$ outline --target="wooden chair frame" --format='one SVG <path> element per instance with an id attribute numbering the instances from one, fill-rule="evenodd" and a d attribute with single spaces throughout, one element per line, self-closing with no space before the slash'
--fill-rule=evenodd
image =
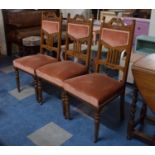
<path id="1" fill-rule="evenodd" d="M 58 18 L 54 12 L 43 12 L 42 14 L 42 18 L 41 23 L 43 19 L 44 20 L 50 20 L 54 21 L 52 20 L 59 22 L 59 33 L 54 34 L 53 36 L 53 34 L 49 34 L 48 35 L 50 39 L 54 37 L 54 35 L 55 35 L 59 36 L 58 37 L 58 48 L 52 47 L 48 45 L 46 45 L 43 43 L 44 37 L 44 33 L 48 34 L 42 30 L 42 27 L 41 30 L 41 34 L 40 49 L 40 53 L 43 54 L 44 54 L 43 48 L 44 49 L 50 50 L 54 51 L 53 50 L 57 52 L 57 58 L 59 61 L 61 46 L 61 31 L 62 19 L 62 15 L 61 13 L 59 17 Z M 22 91 L 21 90 L 20 87 L 20 83 L 19 70 L 23 71 L 32 76 L 34 81 L 34 85 L 36 98 L 37 102 L 38 100 L 38 89 L 37 76 L 35 75 L 33 75 L 19 68 L 15 67 L 14 68 L 16 76 L 16 83 L 18 92 Z"/>
<path id="2" fill-rule="evenodd" d="M 67 24 L 66 40 L 65 47 L 66 45 L 65 50 L 65 60 L 67 60 L 69 56 L 74 57 L 76 57 L 80 59 L 80 60 L 84 60 L 85 62 L 85 64 L 88 70 L 89 67 L 90 55 L 91 50 L 92 38 L 93 21 L 92 19 L 88 20 L 85 19 L 84 16 L 80 15 L 75 15 L 75 17 L 73 18 L 70 17 L 70 13 L 69 15 L 68 13 Z M 68 23 L 80 24 L 87 25 L 91 28 L 89 28 L 89 33 L 88 37 L 79 39 L 77 41 L 77 46 L 75 45 L 76 43 L 76 38 L 75 38 L 72 36 L 68 34 Z M 37 83 L 38 89 L 38 95 L 39 93 L 38 97 L 39 103 L 43 103 L 42 88 L 41 81 L 44 80 L 48 82 L 50 82 L 45 79 L 41 79 L 39 76 L 38 79 L 38 83 L 37 81 L 38 85 Z M 81 53 L 81 49 L 80 47 L 81 43 L 83 43 L 86 42 L 88 43 L 88 46 L 86 54 Z M 73 50 L 69 50 L 69 39 L 73 40 L 74 42 L 75 51 Z M 61 95 L 61 96 L 63 100 L 64 96 L 63 91 Z M 63 113 L 65 113 L 65 109 L 63 106 Z"/>
<path id="3" fill-rule="evenodd" d="M 107 28 L 111 29 L 113 28 L 117 30 L 121 30 L 125 31 L 130 32 L 129 35 L 128 45 L 124 46 L 114 47 L 112 47 L 101 39 L 101 35 L 100 36 L 97 58 L 96 63 L 96 72 L 99 72 L 99 69 L 100 65 L 104 65 L 111 69 L 116 70 L 120 70 L 124 72 L 123 77 L 121 81 L 123 84 L 123 86 L 121 90 L 116 94 L 112 97 L 105 101 L 104 104 L 100 104 L 99 107 L 96 107 L 92 105 L 85 101 L 82 101 L 85 103 L 91 106 L 94 110 L 95 129 L 94 132 L 94 142 L 97 142 L 99 133 L 100 117 L 100 113 L 101 111 L 106 105 L 117 97 L 120 96 L 120 115 L 121 121 L 124 117 L 124 109 L 125 89 L 125 84 L 127 76 L 128 69 L 130 58 L 132 47 L 133 34 L 135 25 L 135 23 L 133 20 L 133 24 L 129 26 L 125 26 L 122 21 L 121 19 L 117 19 L 113 18 L 109 23 L 105 23 L 103 22 L 101 26 L 100 33 L 101 34 L 102 28 Z M 81 100 L 83 100 L 78 97 L 74 95 L 69 92 L 64 91 L 63 94 L 62 102 L 64 106 L 64 116 L 66 119 L 70 119 L 70 106 L 68 100 L 68 95 L 72 95 Z M 120 56 L 120 52 L 125 49 L 126 49 L 125 67 L 123 67 L 117 64 L 115 64 Z M 101 58 L 102 46 L 103 46 L 109 49 L 106 60 L 104 62 Z M 119 52 L 119 55 L 116 55 L 117 52 Z M 113 25 L 113 23 L 116 23 L 116 25 Z M 117 56 L 117 59 L 114 58 Z M 113 51 L 113 52 L 111 51 L 112 49 Z"/>

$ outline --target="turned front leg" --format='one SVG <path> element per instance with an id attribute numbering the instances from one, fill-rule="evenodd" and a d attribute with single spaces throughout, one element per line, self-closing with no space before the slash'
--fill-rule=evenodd
<path id="1" fill-rule="evenodd" d="M 64 111 L 65 119 L 70 119 L 70 106 L 68 96 L 66 92 L 64 92 L 63 105 L 64 103 Z"/>
<path id="2" fill-rule="evenodd" d="M 95 127 L 94 131 L 95 129 L 94 136 L 94 143 L 96 143 L 98 139 L 99 134 L 100 120 L 100 111 L 98 108 L 95 112 L 95 119 L 94 117 L 95 121 Z"/>

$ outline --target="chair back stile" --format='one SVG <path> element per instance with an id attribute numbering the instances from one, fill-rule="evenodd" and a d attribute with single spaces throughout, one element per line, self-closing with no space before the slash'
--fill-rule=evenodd
<path id="1" fill-rule="evenodd" d="M 84 61 L 88 69 L 89 65 L 90 55 L 91 49 L 92 39 L 93 21 L 92 19 L 88 20 L 85 19 L 84 16 L 80 15 L 77 15 L 73 18 L 70 17 L 70 14 L 68 14 L 67 23 L 66 41 L 65 56 L 65 61 L 66 59 L 67 61 L 68 57 L 73 57 L 78 59 Z M 84 53 L 81 48 L 82 44 L 86 44 L 87 48 L 87 49 Z M 69 48 L 69 42 L 72 41 L 73 43 L 73 48 L 71 51 Z"/>
<path id="2" fill-rule="evenodd" d="M 40 51 L 41 53 L 45 53 L 45 49 L 52 52 L 56 52 L 56 58 L 59 60 L 61 48 L 61 42 L 62 26 L 62 15 L 61 13 L 59 17 L 58 18 L 54 12 L 44 12 L 42 13 L 41 30 L 41 36 L 40 47 Z M 57 47 L 54 46 L 55 41 L 57 38 Z"/>
<path id="3" fill-rule="evenodd" d="M 99 72 L 99 69 L 100 65 L 104 65 L 108 68 L 114 70 L 122 71 L 123 72 L 123 76 L 121 80 L 124 84 L 125 83 L 127 76 L 128 69 L 130 58 L 132 47 L 133 32 L 134 32 L 135 23 L 134 20 L 132 25 L 124 25 L 124 24 L 121 19 L 118 19 L 114 18 L 109 22 L 108 23 L 102 22 L 100 30 L 100 36 L 98 50 L 96 62 L 96 72 Z M 106 57 L 104 60 L 101 58 L 102 50 L 103 52 L 102 48 L 104 48 L 107 53 Z M 122 56 L 122 54 L 124 55 L 125 63 L 123 66 L 120 64 L 120 60 Z"/>

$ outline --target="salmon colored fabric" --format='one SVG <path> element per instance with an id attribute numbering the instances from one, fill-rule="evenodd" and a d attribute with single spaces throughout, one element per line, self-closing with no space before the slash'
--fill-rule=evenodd
<path id="1" fill-rule="evenodd" d="M 64 80 L 75 77 L 81 75 L 86 74 L 87 72 L 87 68 L 83 65 L 76 63 L 75 63 L 71 61 L 60 61 L 62 62 L 52 63 L 54 64 L 49 64 L 39 68 L 39 69 L 36 70 L 36 72 L 37 76 L 50 82 L 57 85 L 58 86 L 62 87 L 63 85 Z"/>
<path id="2" fill-rule="evenodd" d="M 96 73 L 91 73 L 93 74 L 88 74 L 70 79 L 65 81 L 64 84 L 64 89 L 68 92 L 91 104 L 96 107 L 99 107 L 99 105 L 111 97 L 119 91 L 122 87 L 123 86 L 122 83 L 112 78 L 102 74 Z"/>
<path id="3" fill-rule="evenodd" d="M 129 40 L 129 32 L 128 32 L 121 30 L 117 30 L 105 28 L 102 28 L 101 39 L 103 41 L 107 43 L 111 46 L 113 47 L 120 46 L 126 46 L 128 44 Z"/>
<path id="4" fill-rule="evenodd" d="M 34 75 L 35 74 L 35 70 L 40 67 L 49 63 L 52 63 L 57 62 L 57 59 L 53 58 L 53 57 L 41 54 L 36 54 L 38 55 L 24 56 L 25 57 L 15 59 L 13 62 L 14 67 L 18 68 L 29 73 Z"/>
<path id="5" fill-rule="evenodd" d="M 59 22 L 46 20 L 43 20 L 42 23 L 42 29 L 48 33 L 51 34 L 59 32 Z"/>
<path id="6" fill-rule="evenodd" d="M 72 36 L 77 39 L 85 38 L 89 36 L 89 26 L 87 25 L 80 24 L 76 24 L 68 23 L 68 34 Z"/>

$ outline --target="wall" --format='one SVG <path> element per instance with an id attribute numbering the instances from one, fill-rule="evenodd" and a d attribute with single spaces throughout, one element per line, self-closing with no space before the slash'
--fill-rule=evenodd
<path id="1" fill-rule="evenodd" d="M 155 36 L 155 9 L 152 9 L 151 13 L 150 26 L 149 31 L 149 35 L 154 36 Z"/>
<path id="2" fill-rule="evenodd" d="M 0 43 L 2 47 L 2 52 L 1 50 L 2 54 L 6 55 L 7 54 L 6 47 L 5 37 L 4 28 L 3 19 L 2 15 L 2 11 L 0 8 Z"/>

